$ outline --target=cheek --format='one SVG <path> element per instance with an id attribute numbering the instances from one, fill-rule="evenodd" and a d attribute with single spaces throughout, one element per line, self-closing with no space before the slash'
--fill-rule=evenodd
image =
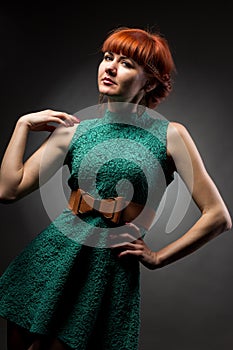
<path id="1" fill-rule="evenodd" d="M 127 83 L 134 91 L 134 89 L 138 90 L 141 89 L 144 85 L 145 82 L 144 81 L 143 77 L 142 77 L 137 74 L 137 75 L 134 76 L 129 79 Z"/>
<path id="2" fill-rule="evenodd" d="M 135 86 L 139 92 L 144 90 L 145 89 L 146 81 L 147 81 L 144 76 L 139 77 L 141 76 L 139 76 L 136 80 L 135 82 Z"/>
<path id="3" fill-rule="evenodd" d="M 98 68 L 98 77 L 102 75 L 104 71 L 104 68 L 102 64 L 100 64 Z"/>
<path id="4" fill-rule="evenodd" d="M 121 75 L 121 72 L 118 72 L 118 78 L 121 82 L 121 84 L 128 87 L 133 86 L 136 84 L 137 84 L 137 77 L 136 75 L 128 74 L 124 72 Z"/>

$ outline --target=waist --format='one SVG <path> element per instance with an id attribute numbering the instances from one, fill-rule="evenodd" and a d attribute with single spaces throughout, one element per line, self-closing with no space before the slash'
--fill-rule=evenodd
<path id="1" fill-rule="evenodd" d="M 135 202 L 128 201 L 123 197 L 120 196 L 101 199 L 97 199 L 95 198 L 87 192 L 79 188 L 72 191 L 69 200 L 69 209 L 72 210 L 73 214 L 79 216 L 83 214 L 95 211 L 102 215 L 105 219 L 109 220 L 115 224 L 123 224 L 127 222 L 133 222 L 137 225 L 149 230 L 153 221 L 155 217 L 156 213 L 154 209 L 146 205 L 145 206 Z"/>

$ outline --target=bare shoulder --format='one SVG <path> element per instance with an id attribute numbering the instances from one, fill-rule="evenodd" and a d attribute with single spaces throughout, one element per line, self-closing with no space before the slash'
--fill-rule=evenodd
<path id="1" fill-rule="evenodd" d="M 192 138 L 189 131 L 185 125 L 181 123 L 177 122 L 170 122 L 168 126 L 167 136 L 168 142 L 172 143 L 173 142 L 177 142 L 179 138 L 180 139 L 181 139 L 186 143 L 192 142 Z"/>
<path id="2" fill-rule="evenodd" d="M 168 155 L 173 155 L 173 157 L 175 153 L 180 152 L 185 149 L 189 151 L 189 152 L 193 151 L 197 151 L 196 146 L 193 140 L 191 135 L 186 126 L 181 123 L 177 122 L 170 122 L 168 127 L 167 136 L 167 151 Z"/>
<path id="3" fill-rule="evenodd" d="M 168 138 L 173 138 L 179 136 L 184 136 L 189 134 L 189 133 L 185 125 L 179 122 L 170 122 L 168 126 Z"/>

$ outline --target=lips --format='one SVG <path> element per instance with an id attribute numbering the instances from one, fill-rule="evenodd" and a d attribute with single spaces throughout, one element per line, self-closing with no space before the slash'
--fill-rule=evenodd
<path id="1" fill-rule="evenodd" d="M 105 77 L 101 80 L 105 83 L 110 84 L 116 84 L 114 81 L 107 77 Z"/>

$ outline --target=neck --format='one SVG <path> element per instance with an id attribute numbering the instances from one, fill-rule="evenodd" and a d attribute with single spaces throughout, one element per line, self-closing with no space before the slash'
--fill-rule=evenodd
<path id="1" fill-rule="evenodd" d="M 108 110 L 112 112 L 121 113 L 135 113 L 137 110 L 137 104 L 126 102 L 120 102 L 110 101 L 109 99 L 108 104 Z"/>

